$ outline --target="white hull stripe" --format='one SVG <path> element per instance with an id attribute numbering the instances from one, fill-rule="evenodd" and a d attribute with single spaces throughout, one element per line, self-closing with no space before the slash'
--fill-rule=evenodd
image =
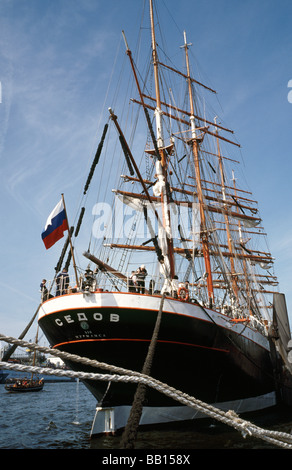
<path id="1" fill-rule="evenodd" d="M 144 407 L 139 425 L 161 424 L 165 423 L 178 422 L 201 419 L 208 416 L 187 406 L 175 406 L 173 407 Z M 127 422 L 131 408 L 131 406 L 119 406 L 104 408 L 97 407 L 91 431 L 91 437 L 106 433 L 114 433 L 120 429 L 124 428 Z M 260 396 L 247 398 L 242 400 L 228 402 L 215 404 L 214 406 L 221 410 L 226 411 L 232 410 L 239 414 L 258 411 L 269 408 L 276 405 L 276 400 L 275 393 L 273 392 Z"/>

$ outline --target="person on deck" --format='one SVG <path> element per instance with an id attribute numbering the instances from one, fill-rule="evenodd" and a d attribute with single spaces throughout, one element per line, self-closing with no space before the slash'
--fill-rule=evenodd
<path id="1" fill-rule="evenodd" d="M 137 269 L 136 273 L 137 279 L 137 292 L 140 293 L 144 294 L 145 292 L 145 279 L 148 273 L 144 265 L 142 265 Z"/>
<path id="2" fill-rule="evenodd" d="M 96 279 L 95 274 L 96 274 L 95 270 L 94 272 L 88 267 L 85 272 L 85 276 L 83 281 L 82 284 L 82 288 L 83 290 L 88 291 L 94 292 L 94 291 L 96 288 Z"/>
<path id="3" fill-rule="evenodd" d="M 56 296 L 58 296 L 66 294 L 69 286 L 69 277 L 68 272 L 66 268 L 64 268 L 61 273 L 58 274 L 56 282 Z"/>
<path id="4" fill-rule="evenodd" d="M 137 277 L 135 271 L 132 271 L 131 276 L 129 278 L 128 284 L 129 288 L 129 292 L 137 292 Z"/>
<path id="5" fill-rule="evenodd" d="M 176 275 L 175 274 L 174 278 L 173 278 L 171 283 L 172 287 L 172 294 L 174 298 L 177 298 L 178 296 L 179 283 L 178 282 L 178 276 Z"/>
<path id="6" fill-rule="evenodd" d="M 49 298 L 47 286 L 46 288 L 46 279 L 43 279 L 40 285 L 41 297 L 42 302 L 43 302 Z"/>

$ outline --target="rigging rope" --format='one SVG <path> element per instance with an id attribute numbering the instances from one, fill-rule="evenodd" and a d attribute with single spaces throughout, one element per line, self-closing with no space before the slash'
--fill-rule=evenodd
<path id="1" fill-rule="evenodd" d="M 132 371 L 68 353 L 27 342 L 0 334 L 0 340 L 19 346 L 26 347 L 33 349 L 65 359 L 108 370 L 116 374 L 104 374 L 66 371 L 62 370 L 8 363 L 0 360 L 0 369 L 6 369 L 31 372 L 46 375 L 55 375 L 64 377 L 77 378 L 84 380 L 94 380 L 133 383 L 142 383 L 168 396 L 186 406 L 191 407 L 211 418 L 215 419 L 241 432 L 244 438 L 248 435 L 253 436 L 285 449 L 292 449 L 292 435 L 287 433 L 267 430 L 261 428 L 248 421 L 243 420 L 232 410 L 226 412 L 175 389 L 153 378 L 138 372 Z"/>
<path id="2" fill-rule="evenodd" d="M 134 443 L 136 439 L 138 428 L 143 408 L 143 403 L 145 399 L 147 385 L 139 383 L 136 391 L 127 424 L 124 431 L 122 438 L 121 444 L 122 448 L 130 449 L 134 449 Z M 162 312 L 165 296 L 165 294 L 163 294 L 161 299 L 160 306 L 157 317 L 155 326 L 153 332 L 152 338 L 150 343 L 147 356 L 145 360 L 142 372 L 143 374 L 148 375 L 150 374 L 153 359 L 158 336 L 160 326 L 161 322 Z"/>

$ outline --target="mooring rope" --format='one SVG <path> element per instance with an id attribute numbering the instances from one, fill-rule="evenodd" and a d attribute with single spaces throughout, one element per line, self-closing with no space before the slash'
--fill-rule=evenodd
<path id="1" fill-rule="evenodd" d="M 175 389 L 147 375 L 86 358 L 76 355 L 49 348 L 0 334 L 0 340 L 23 347 L 28 347 L 57 357 L 108 370 L 115 374 L 106 374 L 82 372 L 78 372 L 17 364 L 0 361 L 0 369 L 5 369 L 29 372 L 45 375 L 54 375 L 62 377 L 77 378 L 84 380 L 94 380 L 143 384 L 148 386 L 184 405 L 193 408 L 209 417 L 217 420 L 241 432 L 244 438 L 247 436 L 253 436 L 285 449 L 292 449 L 292 435 L 284 432 L 266 430 L 259 427 L 248 421 L 242 420 L 232 409 L 226 412 Z"/>
<path id="2" fill-rule="evenodd" d="M 143 403 L 145 400 L 146 392 L 147 388 L 145 384 L 139 383 L 136 390 L 128 420 L 123 433 L 121 441 L 121 447 L 127 449 L 133 449 L 135 441 L 137 436 L 138 428 L 143 409 Z M 142 371 L 142 375 L 150 375 L 154 354 L 161 322 L 163 305 L 164 304 L 165 294 L 163 294 L 160 303 L 160 307 L 157 316 L 151 340 L 145 360 Z"/>

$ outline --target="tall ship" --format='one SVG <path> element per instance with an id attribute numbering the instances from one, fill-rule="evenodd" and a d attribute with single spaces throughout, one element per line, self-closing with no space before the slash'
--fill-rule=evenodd
<path id="1" fill-rule="evenodd" d="M 42 237 L 48 248 L 68 229 L 54 280 L 46 289 L 40 309 L 38 321 L 52 348 L 95 360 L 131 371 L 142 372 L 159 314 L 160 320 L 149 376 L 207 403 L 241 413 L 266 409 L 280 403 L 291 404 L 291 365 L 289 361 L 290 330 L 285 297 L 279 290 L 277 278 L 274 272 L 274 259 L 267 246 L 265 232 L 257 203 L 241 179 L 240 160 L 240 147 L 232 132 L 213 111 L 212 101 L 216 93 L 210 86 L 201 82 L 193 71 L 187 34 L 183 32 L 175 56 L 180 55 L 181 70 L 174 64 L 158 42 L 156 28 L 158 19 L 153 0 L 149 0 L 149 33 L 150 54 L 141 46 L 147 62 L 138 68 L 123 32 L 127 62 L 129 98 L 127 112 L 111 105 L 84 189 L 75 229 L 69 225 L 63 197 L 49 217 Z M 126 425 L 136 388 L 134 383 L 111 381 L 83 380 L 98 402 L 92 433 L 114 432 Z M 195 411 L 153 388 L 147 387 L 140 424 L 154 424 L 195 419 L 197 415 Z M 92 225 L 84 224 L 85 201 L 97 187 L 96 204 L 89 209 L 95 217 Z M 104 370 L 67 360 L 65 364 L 73 370 L 104 373 Z M 77 252 L 77 237 L 82 230 L 82 240 L 88 230 L 88 244 Z"/>

